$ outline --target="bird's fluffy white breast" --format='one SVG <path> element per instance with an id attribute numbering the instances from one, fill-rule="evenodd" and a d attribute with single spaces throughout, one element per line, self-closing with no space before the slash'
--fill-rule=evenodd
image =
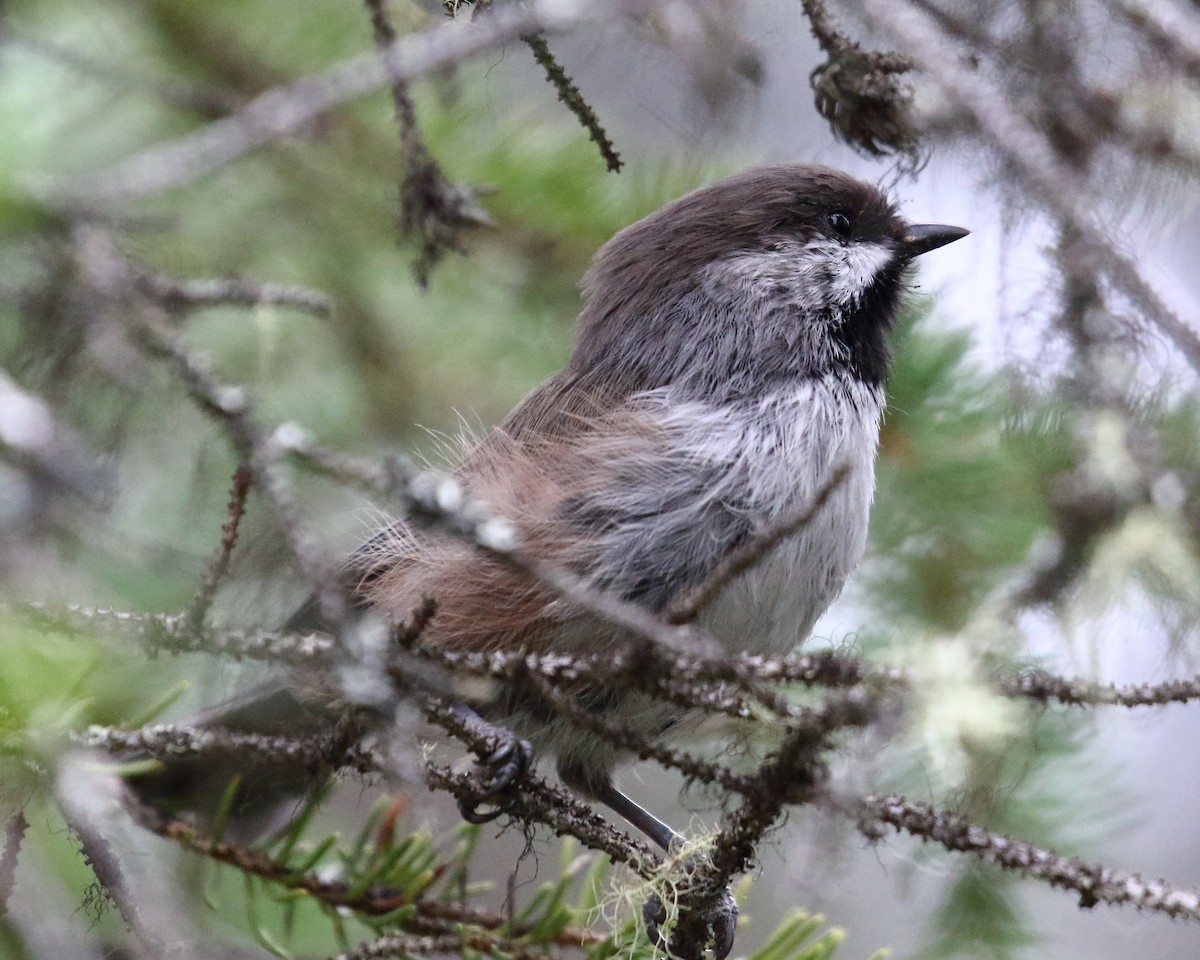
<path id="1" fill-rule="evenodd" d="M 832 375 L 808 380 L 767 395 L 755 403 L 717 406 L 694 401 L 663 404 L 662 417 L 678 440 L 678 456 L 722 465 L 722 482 L 706 495 L 727 500 L 743 497 L 749 502 L 748 517 L 756 531 L 766 529 L 778 518 L 804 504 L 839 466 L 846 463 L 850 472 L 810 523 L 778 546 L 771 555 L 726 588 L 702 619 L 709 630 L 730 649 L 783 654 L 806 638 L 813 624 L 837 595 L 865 549 L 869 511 L 874 491 L 874 465 L 884 401 L 883 391 L 847 376 Z"/>

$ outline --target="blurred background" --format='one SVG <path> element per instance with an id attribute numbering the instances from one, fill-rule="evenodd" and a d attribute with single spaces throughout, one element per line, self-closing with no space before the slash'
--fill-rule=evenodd
<path id="1" fill-rule="evenodd" d="M 324 446 L 371 457 L 401 450 L 442 465 L 447 439 L 494 423 L 569 355 L 580 277 L 595 250 L 617 230 L 691 188 L 748 166 L 778 160 L 826 162 L 885 185 L 913 219 L 966 225 L 972 237 L 922 261 L 916 297 L 898 335 L 869 557 L 812 641 L 903 663 L 931 678 L 925 700 L 893 738 L 867 737 L 842 756 L 837 781 L 850 793 L 896 789 L 963 810 L 991 828 L 1150 878 L 1200 884 L 1198 706 L 1015 709 L 980 691 L 988 666 L 1036 664 L 1070 677 L 1139 684 L 1195 674 L 1200 591 L 1196 357 L 1185 346 L 1198 321 L 1200 12 L 1181 1 L 1027 0 L 1011 4 L 846 2 L 825 10 L 865 49 L 908 51 L 929 69 L 903 75 L 893 144 L 854 142 L 855 109 L 870 122 L 871 98 L 838 73 L 810 29 L 814 5 L 788 0 L 664 3 L 615 12 L 547 39 L 625 161 L 613 174 L 522 43 L 513 41 L 413 83 L 410 92 L 428 154 L 490 222 L 458 231 L 460 246 L 414 272 L 420 243 L 398 230 L 403 155 L 385 86 L 184 184 L 117 199 L 88 195 L 114 164 L 224 118 L 267 91 L 374 49 L 369 11 L 346 0 L 9 0 L 0 13 L 0 599 L 162 612 L 187 608 L 219 537 L 235 458 L 222 434 L 131 341 L 95 253 L 96 234 L 149 276 L 290 285 L 323 294 L 317 310 L 277 303 L 189 305 L 172 315 L 222 383 L 243 385 L 263 426 L 295 422 Z M 886 946 L 898 957 L 1195 958 L 1200 942 L 1196 926 L 1104 906 L 1082 911 L 1075 897 L 894 836 L 872 846 L 834 816 L 801 808 L 761 852 L 737 952 L 759 946 L 786 910 L 802 906 L 847 931 L 839 956 L 858 959 Z M 120 940 L 120 921 L 89 906 L 93 879 L 56 807 L 58 766 L 72 748 L 66 733 L 93 724 L 131 723 L 168 699 L 163 717 L 184 718 L 261 679 L 263 668 L 198 655 L 149 659 L 138 645 L 41 630 L 15 607 L 0 610 L 0 817 L 28 820 L 0 941 L 10 957 L 106 957 Z M 270 514 L 253 492 L 230 573 L 210 612 L 217 624 L 274 628 L 307 591 Z M 237 877 L 199 877 L 187 854 L 133 832 L 127 837 L 199 929 L 256 957 L 268 953 L 254 932 L 275 914 L 247 917 Z M 378 525 L 383 504 L 298 472 L 302 515 L 331 559 L 350 551 Z M 673 822 L 713 822 L 712 798 L 688 791 L 671 811 L 679 782 L 642 764 L 622 776 L 631 793 Z M 485 829 L 478 862 L 498 905 L 525 838 Z M 322 828 L 352 834 L 385 786 L 351 785 L 321 812 Z M 404 823 L 453 831 L 454 806 L 417 786 Z M 441 4 L 396 2 L 385 7 L 398 33 L 435 29 L 445 18 Z M 336 953 L 338 940 L 320 921 L 299 918 L 290 950 L 306 958 Z M 517 866 L 517 896 L 556 869 L 553 843 Z M 840 105 L 833 125 L 814 107 L 813 81 Z M 1156 293 L 1149 303 L 1113 256 Z M 465 8 L 443 31 L 472 30 Z"/>

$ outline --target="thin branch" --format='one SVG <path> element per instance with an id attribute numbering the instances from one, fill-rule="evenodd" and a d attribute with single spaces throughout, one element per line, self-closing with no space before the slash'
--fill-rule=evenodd
<path id="1" fill-rule="evenodd" d="M 509 816 L 524 822 L 547 824 L 558 835 L 570 834 L 580 840 L 584 845 L 607 854 L 614 862 L 625 863 L 643 877 L 649 877 L 660 860 L 645 844 L 616 829 L 568 791 L 551 786 L 532 773 L 527 773 L 520 779 L 519 788 L 508 791 L 492 800 Z M 426 717 L 443 728 L 478 755 L 485 756 L 493 752 L 497 745 L 492 737 L 480 736 L 447 701 L 440 698 L 425 697 L 420 708 Z M 475 773 L 457 775 L 447 768 L 429 764 L 425 767 L 430 788 L 446 790 L 458 799 L 476 803 L 486 787 Z"/>
<path id="2" fill-rule="evenodd" d="M 196 595 L 189 607 L 186 615 L 196 627 L 203 623 L 218 589 L 228 572 L 233 552 L 237 542 L 239 527 L 246 505 L 254 474 L 244 461 L 238 464 L 233 475 L 225 522 L 222 526 L 220 543 L 206 570 Z"/>
<path id="3" fill-rule="evenodd" d="M 558 98 L 577 118 L 599 150 L 608 170 L 614 173 L 621 172 L 623 162 L 591 106 L 585 99 L 552 53 L 544 36 L 539 33 L 522 35 L 521 39 L 532 51 L 536 62 L 543 68 L 547 79 L 557 92 Z"/>
<path id="4" fill-rule="evenodd" d="M 690 623 L 735 579 L 762 561 L 780 542 L 797 533 L 811 522 L 824 506 L 830 496 L 849 476 L 851 469 L 847 463 L 836 467 L 808 501 L 800 507 L 781 516 L 773 524 L 727 554 L 705 579 L 668 606 L 663 617 L 671 624 Z"/>
<path id="5" fill-rule="evenodd" d="M 1125 905 L 1182 919 L 1200 920 L 1200 889 L 1176 889 L 1164 881 L 1148 882 L 1136 874 L 1129 874 L 1066 856 L 986 830 L 961 815 L 894 796 L 868 797 L 862 803 L 863 829 L 871 837 L 878 838 L 878 824 L 886 824 L 923 840 L 935 842 L 949 850 L 971 854 L 981 860 L 1079 893 L 1081 907 L 1089 908 L 1103 902 L 1114 906 Z"/>
<path id="6" fill-rule="evenodd" d="M 389 934 L 363 944 L 351 950 L 339 953 L 334 960 L 377 960 L 377 958 L 400 957 L 407 959 L 433 954 L 456 953 L 473 946 L 467 942 L 468 938 L 451 934 L 418 936 L 400 936 Z"/>
<path id="7" fill-rule="evenodd" d="M 432 936 L 400 936 L 389 934 L 338 955 L 334 960 L 377 960 L 377 958 L 400 957 L 405 960 L 430 954 L 474 952 L 501 952 L 518 960 L 551 960 L 551 956 L 547 953 L 491 936 L 472 934 L 465 929 L 458 932 Z"/>
<path id="8" fill-rule="evenodd" d="M 329 295 L 321 291 L 297 286 L 272 283 L 261 283 L 240 279 L 187 279 L 170 277 L 163 274 L 138 271 L 136 279 L 139 288 L 149 297 L 168 309 L 174 309 L 219 306 L 284 306 L 306 311 L 321 317 L 329 317 L 333 311 L 333 303 Z"/>
<path id="9" fill-rule="evenodd" d="M 661 653 L 664 676 L 647 668 L 643 651 L 624 650 L 602 655 L 506 652 L 460 652 L 417 647 L 413 653 L 453 671 L 509 680 L 522 672 L 558 685 L 586 681 L 622 683 L 684 705 L 743 718 L 751 715 L 745 701 L 726 695 L 719 697 L 715 686 L 724 682 L 799 684 L 811 687 L 842 688 L 867 683 L 883 686 L 909 683 L 903 669 L 867 662 L 830 651 L 782 658 L 747 655 L 715 661 Z M 197 653 L 299 665 L 319 663 L 336 652 L 331 637 L 322 633 L 292 634 L 253 630 L 196 628 L 184 614 L 150 614 L 80 606 L 51 607 L 41 602 L 12 602 L 0 607 L 31 619 L 38 628 L 73 634 L 109 633 L 142 644 L 151 655 Z M 1009 676 L 997 675 L 992 682 L 1003 696 L 1080 706 L 1121 706 L 1129 708 L 1200 701 L 1200 676 L 1156 683 L 1122 685 L 1094 683 L 1035 670 Z M 786 716 L 796 717 L 800 708 L 793 708 Z"/>
<path id="10" fill-rule="evenodd" d="M 596 3 L 564 5 L 556 0 L 537 0 L 527 5 L 505 5 L 481 22 L 465 25 L 444 24 L 420 34 L 400 38 L 381 54 L 374 52 L 353 57 L 327 70 L 262 94 L 244 107 L 198 131 L 155 145 L 116 164 L 56 185 L 51 195 L 62 204 L 107 205 L 153 196 L 194 181 L 266 143 L 299 130 L 336 107 L 399 80 L 407 81 L 444 68 L 532 32 L 566 28 L 596 13 Z"/>
<path id="11" fill-rule="evenodd" d="M 406 923 L 418 933 L 448 934 L 462 924 L 494 931 L 511 927 L 510 917 L 436 899 L 425 899 L 394 887 L 377 884 L 358 891 L 352 882 L 324 879 L 319 872 L 298 872 L 294 866 L 274 858 L 261 850 L 204 836 L 192 825 L 127 796 L 126 807 L 139 824 L 157 835 L 173 841 L 185 850 L 237 869 L 241 872 L 292 890 L 303 891 L 319 903 L 374 917 L 388 915 L 405 906 L 415 906 L 414 920 Z M 588 930 L 568 926 L 553 937 L 552 942 L 566 946 L 581 946 L 599 942 L 602 938 Z M 507 930 L 507 936 L 520 936 L 524 930 Z"/>
<path id="12" fill-rule="evenodd" d="M 1200 676 L 1151 684 L 1116 685 L 1090 682 L 1060 677 L 1043 671 L 1032 671 L 1011 677 L 1001 677 L 996 682 L 999 689 L 1005 696 L 1026 698 L 1046 703 L 1056 702 L 1072 706 L 1096 706 L 1107 705 L 1129 707 L 1159 706 L 1171 703 L 1186 703 L 1200 700 Z"/>
<path id="13" fill-rule="evenodd" d="M 829 735 L 850 726 L 866 725 L 875 716 L 876 704 L 863 690 L 831 695 L 814 713 L 810 723 L 791 730 L 772 754 L 759 766 L 743 799 L 712 844 L 701 856 L 690 860 L 678 881 L 678 918 L 671 936 L 671 952 L 678 956 L 700 956 L 707 938 L 708 916 L 724 896 L 731 879 L 749 869 L 763 836 L 778 822 L 786 806 L 810 802 L 822 790 L 826 777 L 825 759 Z"/>
<path id="14" fill-rule="evenodd" d="M 512 679 L 519 676 L 537 678 L 552 685 L 569 685 L 585 680 L 641 690 L 684 708 L 722 714 L 735 718 L 747 718 L 753 714 L 750 702 L 726 692 L 721 683 L 689 682 L 676 679 L 675 669 L 687 670 L 687 666 L 682 659 L 664 653 L 626 650 L 604 655 L 567 655 L 495 651 L 489 652 L 462 652 L 417 646 L 412 653 L 423 660 L 434 662 L 453 675 L 465 673 L 497 679 Z"/>
<path id="15" fill-rule="evenodd" d="M 114 754 L 143 753 L 157 759 L 170 759 L 182 757 L 238 757 L 251 762 L 265 761 L 315 769 L 352 769 L 361 774 L 380 772 L 384 767 L 383 761 L 351 737 L 339 733 L 329 736 L 295 737 L 236 732 L 217 727 L 176 724 L 156 724 L 133 730 L 97 725 L 89 726 L 85 731 L 73 735 L 72 740 L 87 748 L 103 750 Z"/>
<path id="16" fill-rule="evenodd" d="M 655 872 L 660 859 L 646 844 L 619 830 L 568 791 L 552 786 L 540 778 L 528 774 L 520 781 L 520 788 L 497 797 L 494 801 L 506 815 L 522 823 L 547 825 L 557 836 L 571 835 L 589 848 L 607 854 L 613 862 L 626 864 L 643 878 L 651 878 Z M 457 799 L 476 803 L 484 786 L 475 773 L 457 774 L 448 767 L 429 764 L 426 768 L 427 782 L 431 789 L 447 791 Z"/>
<path id="17" fill-rule="evenodd" d="M 828 748 L 827 739 L 836 732 L 866 725 L 878 715 L 879 702 L 865 691 L 854 690 L 829 695 L 822 704 L 811 712 L 807 723 L 794 725 L 775 750 L 760 766 L 754 775 L 755 789 L 748 794 L 717 838 L 711 855 L 710 876 L 722 887 L 749 866 L 761 837 L 777 821 L 786 805 L 809 802 L 824 780 L 824 753 Z"/>
<path id="18" fill-rule="evenodd" d="M 93 636 L 100 633 L 139 643 L 153 656 L 161 652 L 174 654 L 203 653 L 241 659 L 301 665 L 331 660 L 336 648 L 332 638 L 325 634 L 291 634 L 266 631 L 231 629 L 216 630 L 194 624 L 188 614 L 149 614 L 73 605 L 53 608 L 41 602 L 9 603 L 5 607 L 29 618 L 41 629 Z"/>

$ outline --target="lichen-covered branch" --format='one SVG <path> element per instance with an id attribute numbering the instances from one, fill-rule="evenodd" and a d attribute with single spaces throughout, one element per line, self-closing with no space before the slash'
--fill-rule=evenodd
<path id="1" fill-rule="evenodd" d="M 912 88 L 900 78 L 914 68 L 911 59 L 897 52 L 865 51 L 836 23 L 824 0 L 801 0 L 801 5 L 827 61 L 813 69 L 810 78 L 817 110 L 829 123 L 835 135 L 868 156 L 883 156 L 894 153 L 906 154 L 915 159 L 920 138 L 912 114 Z"/>
<path id="2" fill-rule="evenodd" d="M 350 769 L 362 774 L 379 773 L 385 766 L 381 759 L 360 743 L 352 731 L 342 732 L 333 731 L 328 735 L 297 737 L 238 732 L 211 726 L 204 727 L 175 724 L 155 724 L 131 730 L 93 725 L 72 738 L 83 747 L 119 754 L 144 754 L 157 759 L 188 757 L 238 757 L 249 765 L 265 760 L 302 769 Z"/>
<path id="3" fill-rule="evenodd" d="M 1059 854 L 1022 841 L 991 832 L 959 814 L 896 796 L 867 797 L 862 804 L 863 828 L 869 836 L 879 837 L 879 825 L 883 824 L 954 851 L 968 854 L 1005 869 L 1012 870 L 1078 894 L 1082 908 L 1102 903 L 1117 906 L 1126 905 L 1183 919 L 1200 920 L 1200 890 L 1174 887 L 1164 881 L 1146 881 L 1136 874 L 1126 873 Z"/>

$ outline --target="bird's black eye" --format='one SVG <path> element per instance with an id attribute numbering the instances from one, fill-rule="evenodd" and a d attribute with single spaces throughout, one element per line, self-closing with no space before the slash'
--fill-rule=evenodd
<path id="1" fill-rule="evenodd" d="M 848 238 L 852 231 L 852 224 L 850 219 L 844 212 L 835 212 L 829 213 L 826 218 L 828 224 L 834 233 L 843 238 Z"/>

